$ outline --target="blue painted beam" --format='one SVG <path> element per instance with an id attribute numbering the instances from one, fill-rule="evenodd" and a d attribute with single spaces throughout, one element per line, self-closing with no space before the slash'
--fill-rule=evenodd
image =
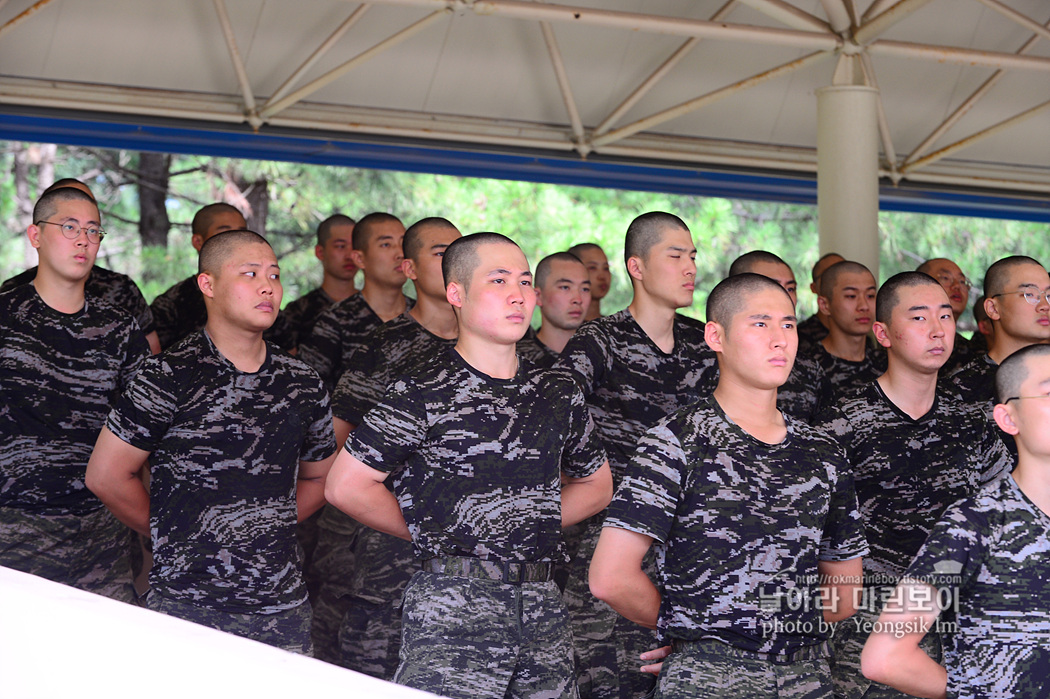
<path id="1" fill-rule="evenodd" d="M 255 134 L 247 126 L 141 120 L 137 121 L 107 120 L 96 115 L 53 116 L 10 111 L 0 114 L 0 139 L 108 148 L 381 169 L 471 177 L 521 180 L 549 183 L 816 205 L 816 181 L 814 177 L 745 173 L 614 161 L 597 157 L 585 160 L 569 155 L 528 153 L 421 143 L 396 143 L 275 130 L 267 127 Z M 1022 220 L 1050 223 L 1050 198 L 967 193 L 940 188 L 885 184 L 880 189 L 880 209 L 930 214 Z"/>

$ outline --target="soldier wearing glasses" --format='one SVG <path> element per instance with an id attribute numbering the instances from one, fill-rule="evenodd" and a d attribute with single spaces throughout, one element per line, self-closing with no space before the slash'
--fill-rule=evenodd
<path id="1" fill-rule="evenodd" d="M 76 188 L 59 188 L 40 197 L 26 234 L 39 255 L 39 266 L 33 282 L 0 294 L 0 564 L 128 602 L 134 598 L 128 554 L 129 531 L 84 487 L 85 468 L 96 439 L 115 398 L 126 387 L 150 352 L 137 320 L 84 290 L 104 234 L 95 200 Z"/>
<path id="2" fill-rule="evenodd" d="M 953 388 L 964 400 L 983 404 L 991 421 L 995 394 L 994 378 L 996 369 L 1003 360 L 1017 351 L 1030 345 L 1050 343 L 1050 275 L 1039 262 L 1027 256 L 1010 256 L 994 263 L 987 271 L 984 282 L 985 308 L 994 330 L 988 354 L 976 356 L 949 377 Z M 1011 438 L 1004 433 L 1003 440 L 1016 456 L 1016 449 Z"/>
<path id="3" fill-rule="evenodd" d="M 926 261 L 915 270 L 926 274 L 936 279 L 948 296 L 954 318 L 956 323 L 968 307 L 971 284 L 956 263 L 945 258 L 935 258 Z M 970 361 L 977 353 L 968 340 L 956 331 L 953 351 L 941 371 L 946 375 Z"/>

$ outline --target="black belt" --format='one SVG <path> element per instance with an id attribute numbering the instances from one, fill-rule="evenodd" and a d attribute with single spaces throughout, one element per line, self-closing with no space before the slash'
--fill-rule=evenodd
<path id="1" fill-rule="evenodd" d="M 549 562 L 512 562 L 466 557 L 438 557 L 424 560 L 423 571 L 461 577 L 486 579 L 509 584 L 515 584 L 551 581 L 553 572 L 553 565 Z"/>
<path id="2" fill-rule="evenodd" d="M 674 652 L 688 653 L 692 651 L 703 654 L 721 657 L 756 659 L 780 665 L 830 657 L 830 644 L 826 641 L 813 645 L 800 647 L 788 652 L 780 653 L 766 653 L 747 650 L 735 647 L 723 642 L 709 639 L 694 641 L 688 641 L 680 639 L 673 639 L 671 644 Z"/>

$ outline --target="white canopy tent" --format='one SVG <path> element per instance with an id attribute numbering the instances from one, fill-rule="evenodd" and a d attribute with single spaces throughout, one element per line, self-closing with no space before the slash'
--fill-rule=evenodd
<path id="1" fill-rule="evenodd" d="M 754 186 L 756 198 L 813 199 L 818 171 L 818 89 L 877 87 L 861 125 L 837 107 L 822 117 L 847 129 L 822 154 L 830 173 L 857 172 L 870 180 L 871 196 L 885 207 L 1050 220 L 1050 8 L 1044 0 L 588 0 L 577 6 L 516 0 L 376 0 L 363 4 L 341 0 L 174 0 L 165 3 L 136 0 L 0 0 L 0 137 L 48 136 L 62 142 L 91 142 L 106 135 L 143 149 L 207 150 L 304 160 L 364 146 L 367 164 L 468 174 L 574 181 L 615 186 L 705 192 L 704 183 L 734 181 L 742 197 Z M 840 212 L 852 206 L 845 193 L 822 194 L 822 218 L 833 197 Z M 870 154 L 846 153 L 857 140 Z M 870 221 L 859 225 L 862 237 L 874 235 Z"/>

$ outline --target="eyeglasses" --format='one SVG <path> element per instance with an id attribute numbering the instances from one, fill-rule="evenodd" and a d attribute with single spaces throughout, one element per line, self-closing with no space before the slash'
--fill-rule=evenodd
<path id="1" fill-rule="evenodd" d="M 945 273 L 944 275 L 938 275 L 936 278 L 942 286 L 949 288 L 956 285 L 967 289 L 972 287 L 972 283 L 964 277 L 962 278 L 956 278 Z"/>
<path id="2" fill-rule="evenodd" d="M 99 244 L 106 234 L 105 230 L 99 227 L 81 227 L 72 223 L 60 223 L 42 220 L 36 224 L 46 223 L 58 226 L 66 239 L 73 240 L 77 239 L 83 231 L 91 244 Z"/>
<path id="3" fill-rule="evenodd" d="M 1050 398 L 1050 394 L 1046 395 L 1030 396 L 1017 396 L 1009 397 L 1005 400 L 1003 402 L 1004 405 L 1009 403 L 1010 401 L 1017 400 L 1045 398 Z"/>
<path id="4" fill-rule="evenodd" d="M 1015 294 L 1020 294 L 1029 305 L 1037 305 L 1041 300 L 1045 300 L 1050 304 L 1050 288 L 1042 292 L 1030 291 L 1024 291 L 1006 292 L 992 295 L 991 298 Z"/>

